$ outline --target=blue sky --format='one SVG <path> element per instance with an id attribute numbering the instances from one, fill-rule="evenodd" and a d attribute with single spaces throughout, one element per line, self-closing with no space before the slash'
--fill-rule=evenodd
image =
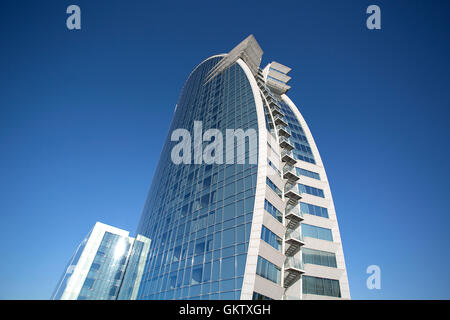
<path id="1" fill-rule="evenodd" d="M 48 299 L 75 248 L 97 220 L 134 232 L 136 227 L 181 87 L 192 68 L 210 55 L 227 52 L 252 32 L 264 50 L 263 64 L 275 60 L 292 67 L 289 97 L 299 106 L 314 135 L 326 167 L 333 194 L 343 241 L 352 297 L 356 299 L 448 299 L 450 257 L 447 236 L 450 219 L 448 202 L 449 158 L 448 142 L 450 55 L 448 18 L 450 3 L 442 1 L 187 1 L 22 1 L 3 2 L 0 14 L 0 257 L 0 299 Z M 65 25 L 66 7 L 71 4 L 80 5 L 82 13 L 82 31 L 68 31 Z M 370 31 L 365 28 L 365 10 L 371 3 L 381 6 L 382 30 Z M 373 263 L 381 267 L 381 290 L 367 290 L 365 269 Z"/>

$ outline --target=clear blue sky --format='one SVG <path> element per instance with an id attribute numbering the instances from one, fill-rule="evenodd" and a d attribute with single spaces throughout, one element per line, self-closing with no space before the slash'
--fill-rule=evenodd
<path id="1" fill-rule="evenodd" d="M 145 1 L 105 0 L 37 1 L 2 1 L 0 20 L 0 299 L 48 299 L 75 248 L 97 220 L 134 232 L 137 224 L 181 87 L 191 70 L 207 56 L 228 51 L 252 32 L 264 50 L 263 64 L 275 60 L 293 68 L 290 96 L 309 123 L 325 164 L 333 193 L 343 241 L 352 297 L 356 299 L 450 298 L 450 255 L 448 247 L 449 209 L 449 160 L 450 54 L 449 1 L 261 1 Z M 372 4 L 379 4 L 382 14 L 382 31 L 368 31 L 365 26 L 365 9 Z M 66 9 L 69 4 L 79 4 L 82 11 L 82 31 L 66 30 Z M 366 290 L 366 267 L 373 264 L 380 265 L 382 290 Z"/>

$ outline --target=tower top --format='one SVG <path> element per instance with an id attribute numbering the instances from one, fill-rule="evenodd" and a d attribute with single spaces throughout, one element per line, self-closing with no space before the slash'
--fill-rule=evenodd
<path id="1" fill-rule="evenodd" d="M 291 87 L 287 84 L 291 78 L 291 77 L 287 75 L 292 69 L 277 62 L 273 61 L 266 66 L 263 70 L 263 75 L 267 86 L 274 92 L 279 94 L 283 94 L 287 92 Z"/>
<path id="2" fill-rule="evenodd" d="M 224 70 L 235 62 L 240 58 L 247 64 L 254 75 L 258 74 L 257 73 L 262 59 L 263 51 L 256 40 L 254 36 L 251 34 L 230 51 L 209 73 L 206 79 L 207 83 Z"/>

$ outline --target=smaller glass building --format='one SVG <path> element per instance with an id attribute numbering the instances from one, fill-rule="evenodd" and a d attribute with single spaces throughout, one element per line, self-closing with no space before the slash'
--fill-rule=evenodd
<path id="1" fill-rule="evenodd" d="M 136 240 L 128 236 L 130 232 L 97 222 L 93 228 L 77 248 L 54 292 L 52 299 L 57 300 L 113 300 L 117 299 L 122 285 L 122 279 L 127 278 L 126 284 L 131 285 L 134 280 L 140 279 L 139 266 L 140 255 L 148 249 L 148 243 L 145 238 L 141 237 Z M 131 260 L 135 268 L 125 277 L 125 271 L 127 266 Z M 130 298 L 133 293 L 132 289 L 126 291 Z"/>

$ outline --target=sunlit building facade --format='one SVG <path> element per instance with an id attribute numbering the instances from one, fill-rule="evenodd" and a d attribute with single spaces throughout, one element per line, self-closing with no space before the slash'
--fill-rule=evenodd
<path id="1" fill-rule="evenodd" d="M 253 36 L 249 36 L 229 53 L 213 56 L 200 63 L 190 74 L 182 90 L 151 186 L 136 234 L 146 239 L 148 255 L 144 261 L 139 251 L 139 278 L 134 270 L 118 298 L 131 299 L 349 299 L 350 295 L 342 246 L 333 200 L 322 160 L 310 131 L 299 110 L 287 96 L 290 68 L 276 62 L 260 67 L 263 52 Z M 243 151 L 239 147 L 239 140 L 232 156 L 221 162 L 219 156 L 214 163 L 201 162 L 203 152 L 212 143 L 226 154 L 230 151 L 227 143 L 220 141 L 218 132 L 225 134 L 227 129 L 241 129 L 245 132 L 255 131 L 256 137 L 252 143 L 250 136 L 246 137 Z M 181 127 L 193 133 L 197 121 L 201 121 L 203 133 L 209 129 L 217 130 L 213 138 L 200 135 L 200 142 L 189 144 L 190 163 L 174 163 L 172 151 L 178 142 L 173 139 L 172 133 Z M 237 161 L 241 155 L 245 163 Z M 250 161 L 255 154 L 256 161 Z"/>
<path id="2" fill-rule="evenodd" d="M 136 240 L 130 237 L 128 232 L 99 222 L 97 222 L 93 228 L 83 240 L 76 250 L 54 292 L 51 299 L 58 300 L 116 300 L 123 283 L 131 283 L 135 286 L 136 281 L 140 281 L 140 276 L 142 273 L 138 272 L 141 254 L 145 255 L 149 243 L 147 239 L 140 237 Z M 122 295 L 126 295 L 131 299 L 136 297 L 130 289 L 124 289 Z M 131 264 L 127 279 L 124 279 L 125 270 L 130 262 Z M 131 280 L 132 275 L 135 275 Z"/>

